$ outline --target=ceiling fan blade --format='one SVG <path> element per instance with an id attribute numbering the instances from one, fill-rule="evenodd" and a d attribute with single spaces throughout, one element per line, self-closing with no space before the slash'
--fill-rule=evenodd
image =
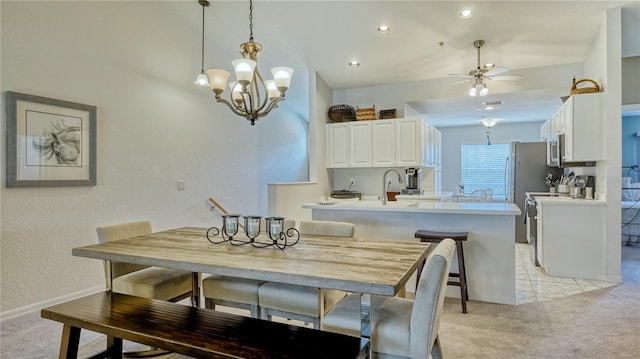
<path id="1" fill-rule="evenodd" d="M 449 74 L 447 75 L 452 76 L 459 77 L 472 79 L 476 77 L 466 74 Z"/>
<path id="2" fill-rule="evenodd" d="M 496 67 L 498 68 L 494 68 L 484 73 L 484 75 L 489 77 L 493 76 L 509 71 L 509 69 L 505 67 Z"/>
<path id="3" fill-rule="evenodd" d="M 488 80 L 492 80 L 509 81 L 518 80 L 522 78 L 522 75 L 499 75 L 501 76 L 497 76 L 487 77 Z"/>
<path id="4" fill-rule="evenodd" d="M 441 87 L 447 87 L 456 85 L 469 82 L 472 81 L 473 76 L 472 78 L 455 82 L 454 83 L 442 85 Z"/>

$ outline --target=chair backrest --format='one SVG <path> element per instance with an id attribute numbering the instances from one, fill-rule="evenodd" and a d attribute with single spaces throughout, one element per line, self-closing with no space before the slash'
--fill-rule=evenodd
<path id="1" fill-rule="evenodd" d="M 492 201 L 493 197 L 493 189 L 489 188 L 488 188 L 484 190 L 486 194 L 486 198 L 488 202 Z"/>
<path id="2" fill-rule="evenodd" d="M 330 236 L 341 237 L 353 237 L 355 232 L 355 225 L 351 223 L 330 221 L 320 221 L 312 220 L 310 221 L 301 221 L 300 224 L 299 231 L 301 235 L 307 234 L 308 235 Z"/>
<path id="3" fill-rule="evenodd" d="M 412 310 L 410 326 L 410 343 L 412 358 L 429 358 L 432 348 L 437 337 L 444 300 L 449 268 L 455 249 L 455 241 L 449 238 L 440 242 L 428 257 L 418 285 Z"/>
<path id="4" fill-rule="evenodd" d="M 485 202 L 487 199 L 487 193 L 483 190 L 476 190 L 472 192 L 471 192 L 469 196 L 468 195 L 468 200 L 474 202 Z"/>
<path id="5" fill-rule="evenodd" d="M 152 233 L 151 223 L 148 221 L 136 221 L 138 222 L 133 222 L 97 227 L 97 234 L 99 243 L 105 243 L 111 241 L 129 238 Z M 112 264 L 112 278 L 114 279 L 125 274 L 146 268 L 149 266 L 126 263 L 114 262 Z M 105 261 L 105 278 L 108 283 L 108 272 Z"/>

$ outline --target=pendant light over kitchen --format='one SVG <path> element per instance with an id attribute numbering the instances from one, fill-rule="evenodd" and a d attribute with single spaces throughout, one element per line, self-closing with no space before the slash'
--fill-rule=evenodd
<path id="1" fill-rule="evenodd" d="M 201 71 L 194 82 L 195 85 L 202 86 L 209 86 L 209 82 L 208 77 L 204 70 L 204 48 L 205 26 L 205 8 L 211 5 L 208 0 L 200 0 L 198 1 L 202 8 L 202 32 L 201 55 Z"/>
<path id="2" fill-rule="evenodd" d="M 259 43 L 255 43 L 253 37 L 253 4 L 250 0 L 249 15 L 249 26 L 250 34 L 249 41 L 241 44 L 241 54 L 243 58 L 232 61 L 237 80 L 229 84 L 230 93 L 228 101 L 220 96 L 225 90 L 230 73 L 220 69 L 211 69 L 207 71 L 211 89 L 215 94 L 216 101 L 227 105 L 232 112 L 239 116 L 246 118 L 252 125 L 262 117 L 266 116 L 273 109 L 277 107 L 279 102 L 285 100 L 285 92 L 289 88 L 293 69 L 286 67 L 276 67 L 272 69 L 273 79 L 265 81 L 257 68 L 257 59 L 262 47 Z"/>
<path id="3" fill-rule="evenodd" d="M 492 118 L 486 118 L 482 117 L 480 121 L 485 127 L 487 127 L 486 135 L 487 141 L 487 145 L 491 145 L 490 134 L 490 130 L 498 121 L 498 119 Z"/>

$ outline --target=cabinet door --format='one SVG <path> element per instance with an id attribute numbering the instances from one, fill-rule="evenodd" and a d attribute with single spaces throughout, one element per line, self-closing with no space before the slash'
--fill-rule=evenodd
<path id="1" fill-rule="evenodd" d="M 358 122 L 352 122 L 351 124 L 349 140 L 349 155 L 351 167 L 372 167 L 372 149 L 371 126 L 371 121 L 360 121 Z"/>
<path id="2" fill-rule="evenodd" d="M 573 133 L 573 112 L 574 100 L 575 96 L 571 96 L 564 104 L 560 112 L 561 112 L 564 119 L 564 148 L 563 161 L 575 161 L 573 151 L 574 146 L 573 142 L 574 138 Z"/>
<path id="3" fill-rule="evenodd" d="M 396 149 L 395 126 L 396 120 L 377 120 L 372 122 L 372 163 L 374 167 L 385 167 L 394 166 L 396 162 Z"/>
<path id="4" fill-rule="evenodd" d="M 405 119 L 398 119 L 396 125 L 396 166 L 422 166 L 422 131 L 423 133 L 422 121 L 418 118 L 409 118 Z"/>
<path id="5" fill-rule="evenodd" d="M 434 152 L 435 150 L 435 165 L 436 169 L 441 167 L 442 147 L 442 135 L 441 131 L 435 128 L 434 128 L 436 132 L 436 136 L 435 147 Z"/>
<path id="6" fill-rule="evenodd" d="M 435 144 L 436 136 L 436 128 L 429 124 L 425 122 L 424 127 L 425 128 L 424 135 L 425 143 L 422 144 L 423 152 L 424 154 L 422 158 L 426 166 L 431 167 L 435 166 L 436 151 L 435 153 L 436 148 Z"/>
<path id="7" fill-rule="evenodd" d="M 571 129 L 572 153 L 572 161 L 593 161 L 605 159 L 603 147 L 603 132 L 600 110 L 600 101 L 602 97 L 602 93 L 572 95 L 573 105 L 569 110 L 571 111 L 571 126 L 567 116 L 567 130 Z"/>
<path id="8" fill-rule="evenodd" d="M 335 168 L 348 167 L 350 162 L 349 157 L 349 127 L 348 123 L 327 124 L 327 168 Z"/>

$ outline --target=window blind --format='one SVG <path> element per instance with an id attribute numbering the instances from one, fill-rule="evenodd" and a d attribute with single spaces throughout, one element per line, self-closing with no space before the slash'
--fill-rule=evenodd
<path id="1" fill-rule="evenodd" d="M 505 159 L 510 156 L 510 144 L 493 144 L 491 145 L 462 145 L 461 152 L 461 180 L 464 184 L 464 190 L 466 195 L 475 190 L 484 190 L 488 188 L 493 189 L 493 198 L 504 198 L 505 194 Z"/>

